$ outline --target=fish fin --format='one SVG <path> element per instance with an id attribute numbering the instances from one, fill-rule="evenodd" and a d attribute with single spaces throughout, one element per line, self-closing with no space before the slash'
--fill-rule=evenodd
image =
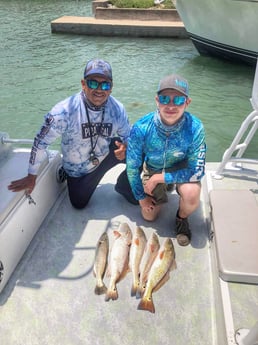
<path id="1" fill-rule="evenodd" d="M 163 277 L 153 289 L 153 292 L 155 292 L 159 290 L 168 280 L 169 280 L 170 276 L 168 271 Z"/>
<path id="2" fill-rule="evenodd" d="M 127 274 L 129 271 L 130 273 L 129 260 L 129 254 L 128 257 L 123 269 L 123 270 L 117 280 L 117 282 L 121 281 Z"/>
<path id="3" fill-rule="evenodd" d="M 145 286 L 148 279 L 148 271 L 147 273 L 145 272 L 141 277 L 140 275 L 140 279 L 141 285 L 144 285 Z"/>
<path id="4" fill-rule="evenodd" d="M 146 286 L 145 285 L 143 286 L 138 286 L 136 293 L 136 298 L 138 299 L 143 297 L 145 290 Z"/>
<path id="5" fill-rule="evenodd" d="M 177 267 L 176 260 L 173 260 L 172 265 L 171 263 L 170 271 L 177 269 Z"/>
<path id="6" fill-rule="evenodd" d="M 138 299 L 142 297 L 141 289 L 142 288 L 138 287 L 136 293 L 135 297 L 136 295 L 136 299 Z"/>
<path id="7" fill-rule="evenodd" d="M 132 283 L 131 292 L 131 296 L 133 297 L 137 295 L 138 287 L 138 285 L 134 283 L 133 285 Z"/>
<path id="8" fill-rule="evenodd" d="M 135 245 L 139 246 L 140 240 L 139 242 L 139 238 L 135 238 L 134 242 L 135 244 Z"/>
<path id="9" fill-rule="evenodd" d="M 121 273 L 118 279 L 117 278 L 117 283 L 121 281 L 127 274 L 129 271 L 130 273 L 130 270 L 128 266 L 124 268 L 124 269 Z"/>
<path id="10" fill-rule="evenodd" d="M 139 304 L 137 309 L 140 310 L 144 310 L 148 311 L 152 313 L 155 313 L 155 309 L 154 304 L 152 298 L 142 298 Z"/>
<path id="11" fill-rule="evenodd" d="M 118 230 L 114 230 L 113 233 L 116 238 L 118 238 L 122 235 L 121 234 Z"/>
<path id="12" fill-rule="evenodd" d="M 165 252 L 164 250 L 161 250 L 159 254 L 160 261 L 161 260 L 162 260 L 163 257 Z"/>
<path id="13" fill-rule="evenodd" d="M 116 286 L 115 288 L 111 290 L 112 289 L 108 289 L 106 292 L 105 301 L 109 301 L 110 299 L 115 300 L 119 299 L 118 298 L 118 292 Z"/>
<path id="14" fill-rule="evenodd" d="M 96 285 L 95 289 L 94 291 L 96 295 L 101 295 L 106 293 L 107 292 L 107 288 L 104 283 L 102 286 Z"/>
<path id="15" fill-rule="evenodd" d="M 152 243 L 150 246 L 150 251 L 153 253 L 155 249 L 155 247 Z"/>

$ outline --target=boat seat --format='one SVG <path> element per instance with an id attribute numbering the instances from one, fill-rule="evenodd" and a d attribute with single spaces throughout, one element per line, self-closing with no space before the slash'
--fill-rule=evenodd
<path id="1" fill-rule="evenodd" d="M 0 203 L 0 225 L 2 223 L 9 213 L 24 195 L 24 191 L 15 193 L 7 189 L 7 187 L 11 181 L 19 179 L 27 175 L 28 171 L 28 165 L 30 154 L 30 149 L 21 149 L 10 152 L 5 159 L 1 159 L 0 170 L 0 196 L 1 194 Z M 45 167 L 48 161 L 47 156 L 42 163 L 40 168 L 40 172 Z"/>
<path id="2" fill-rule="evenodd" d="M 212 220 L 214 227 L 214 232 L 216 252 L 217 257 L 219 274 L 222 279 L 226 281 L 245 283 L 251 283 L 258 284 L 258 207 L 256 199 L 253 193 L 248 190 L 212 190 L 210 193 L 210 200 L 212 216 Z"/>

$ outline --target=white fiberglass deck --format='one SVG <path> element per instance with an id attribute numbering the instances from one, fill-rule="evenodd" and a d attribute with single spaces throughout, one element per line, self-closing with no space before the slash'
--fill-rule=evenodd
<path id="1" fill-rule="evenodd" d="M 102 184 L 100 184 L 89 205 L 85 210 L 77 210 L 73 209 L 65 192 L 42 226 L 0 297 L 0 313 L 1 345 L 72 344 L 153 344 L 184 344 L 188 341 L 194 344 L 212 344 L 213 330 L 213 300 L 211 288 L 211 275 L 208 245 L 208 231 L 200 209 L 191 219 L 194 229 L 192 245 L 185 248 L 180 247 L 174 242 L 176 252 L 177 270 L 171 273 L 171 280 L 154 295 L 156 314 L 137 310 L 138 300 L 130 296 L 132 277 L 130 273 L 118 285 L 119 300 L 104 302 L 104 296 L 96 296 L 94 292 L 95 280 L 92 273 L 92 268 L 97 240 L 103 231 L 107 230 L 112 237 L 112 229 L 116 229 L 119 223 L 126 221 L 134 231 L 136 224 L 142 226 L 148 238 L 154 229 L 159 234 L 161 243 L 166 236 L 174 235 L 174 220 L 178 198 L 176 194 L 172 195 L 170 206 L 165 208 L 160 219 L 152 224 L 142 221 L 137 206 L 130 205 L 114 191 L 114 184 L 118 172 L 113 172 L 106 176 Z"/>
<path id="2" fill-rule="evenodd" d="M 169 197 L 169 204 L 165 205 L 160 218 L 154 223 L 144 222 L 140 216 L 139 207 L 131 205 L 114 191 L 114 183 L 123 166 L 118 166 L 106 175 L 97 189 L 88 207 L 83 210 L 73 210 L 65 190 L 42 225 L 0 296 L 0 345 L 53 345 L 59 344 L 68 345 L 99 344 L 103 345 L 118 344 L 127 345 L 131 344 L 216 345 L 224 345 L 224 330 L 223 317 L 216 315 L 216 310 L 222 308 L 216 267 L 212 264 L 213 256 L 211 252 L 212 245 L 209 241 L 209 209 L 207 193 L 211 188 L 216 188 L 219 183 L 232 187 L 236 181 L 226 178 L 220 181 L 212 181 L 209 174 L 205 180 L 200 208 L 189 218 L 193 234 L 192 243 L 187 247 L 180 247 L 175 240 L 174 221 L 179 197 L 174 191 Z M 128 222 L 133 232 L 137 224 L 143 228 L 147 237 L 155 230 L 159 236 L 161 244 L 166 237 L 172 236 L 176 253 L 177 270 L 171 272 L 170 280 L 153 296 L 156 310 L 155 314 L 137 310 L 138 300 L 130 296 L 132 274 L 128 273 L 124 280 L 118 284 L 119 300 L 104 302 L 104 296 L 98 296 L 94 294 L 95 281 L 92 272 L 96 243 L 103 231 L 107 230 L 112 239 L 112 229 L 116 229 L 120 222 Z M 258 318 L 257 304 L 258 300 L 258 286 L 249 284 L 225 283 L 231 298 L 232 312 L 229 316 L 229 330 L 233 322 L 235 328 L 251 328 Z M 257 181 L 247 181 L 243 188 L 253 188 L 257 196 Z"/>

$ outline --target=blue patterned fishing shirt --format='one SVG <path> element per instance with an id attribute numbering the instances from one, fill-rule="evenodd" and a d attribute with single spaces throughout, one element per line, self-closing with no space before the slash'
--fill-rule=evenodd
<path id="1" fill-rule="evenodd" d="M 139 169 L 142 165 L 143 157 L 148 168 L 157 173 L 164 172 L 164 179 L 166 184 L 193 182 L 200 181 L 205 173 L 205 158 L 206 154 L 205 133 L 202 122 L 196 117 L 185 111 L 181 119 L 174 126 L 167 126 L 162 123 L 158 111 L 147 114 L 133 125 L 128 142 L 127 153 L 127 173 L 132 190 L 134 195 L 137 200 L 142 200 L 147 196 L 145 195 Z M 175 171 L 170 172 L 166 171 L 182 161 L 186 161 L 186 167 Z"/>

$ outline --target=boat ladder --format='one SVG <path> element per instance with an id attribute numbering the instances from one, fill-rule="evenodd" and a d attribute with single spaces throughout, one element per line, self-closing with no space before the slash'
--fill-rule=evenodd
<path id="1" fill-rule="evenodd" d="M 254 135 L 258 128 L 258 61 L 257 59 L 256 70 L 253 85 L 252 92 L 252 96 L 250 100 L 253 110 L 246 118 L 242 123 L 236 135 L 229 148 L 225 150 L 223 155 L 222 160 L 213 176 L 216 179 L 221 179 L 226 174 L 243 175 L 255 177 L 258 177 L 258 170 L 254 168 L 244 168 L 242 164 L 258 165 L 258 159 L 253 159 L 243 158 L 243 155 L 252 139 Z M 237 152 L 234 156 L 233 154 L 237 151 Z"/>

